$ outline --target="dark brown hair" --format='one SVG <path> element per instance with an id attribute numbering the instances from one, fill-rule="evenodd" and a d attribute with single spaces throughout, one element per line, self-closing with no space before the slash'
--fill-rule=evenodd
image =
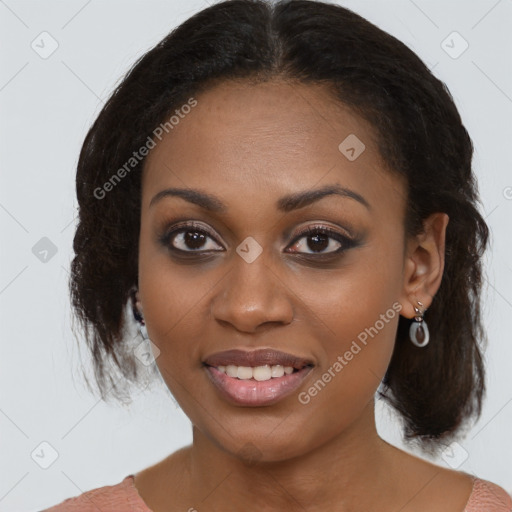
<path id="1" fill-rule="evenodd" d="M 479 416 L 484 388 L 484 370 L 480 346 L 484 339 L 480 313 L 481 257 L 488 242 L 488 229 L 477 208 L 478 196 L 472 165 L 473 146 L 452 98 L 444 84 L 433 75 L 422 61 L 404 44 L 345 7 L 307 0 L 282 1 L 272 4 L 258 0 L 231 0 L 212 5 L 187 20 L 138 60 L 108 100 L 87 135 L 80 154 L 76 182 L 80 217 L 73 244 L 75 255 L 71 265 L 70 289 L 72 304 L 94 359 L 96 381 L 104 399 L 110 390 L 115 396 L 137 379 L 138 368 L 127 340 L 127 328 L 135 323 L 127 305 L 137 278 L 142 160 L 100 199 L 97 191 L 143 146 L 153 131 L 181 105 L 213 83 L 225 80 L 270 80 L 274 78 L 296 82 L 330 85 L 334 96 L 372 124 L 378 134 L 380 152 L 389 169 L 407 180 L 407 210 L 404 232 L 410 236 L 420 233 L 423 220 L 432 212 L 446 212 L 450 219 L 447 229 L 445 270 L 440 288 L 425 316 L 431 335 L 431 343 L 421 350 L 408 341 L 409 319 L 400 317 L 394 353 L 380 393 L 403 417 L 405 439 L 419 439 L 425 447 L 430 440 L 448 439 L 470 418 Z M 112 360 L 125 379 L 114 379 L 105 362 Z"/>

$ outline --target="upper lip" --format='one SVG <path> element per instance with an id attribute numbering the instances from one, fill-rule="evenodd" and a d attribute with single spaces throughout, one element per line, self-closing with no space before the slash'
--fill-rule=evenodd
<path id="1" fill-rule="evenodd" d="M 291 367 L 299 370 L 306 366 L 312 366 L 313 362 L 309 359 L 286 353 L 272 349 L 261 349 L 250 351 L 235 349 L 214 353 L 202 361 L 209 366 L 225 366 L 230 365 L 254 367 L 268 365 L 279 365 Z"/>

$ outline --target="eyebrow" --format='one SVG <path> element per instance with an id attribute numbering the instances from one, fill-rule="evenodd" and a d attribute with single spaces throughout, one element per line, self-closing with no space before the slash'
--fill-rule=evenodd
<path id="1" fill-rule="evenodd" d="M 337 195 L 355 200 L 371 211 L 371 207 L 366 199 L 355 191 L 334 184 L 322 187 L 322 188 L 294 193 L 281 197 L 276 203 L 276 208 L 280 211 L 287 212 L 305 207 L 329 195 Z M 227 211 L 227 206 L 223 203 L 215 196 L 196 189 L 186 188 L 167 188 L 157 193 L 151 200 L 149 206 L 150 207 L 165 197 L 179 197 L 204 209 L 212 212 L 223 213 Z"/>

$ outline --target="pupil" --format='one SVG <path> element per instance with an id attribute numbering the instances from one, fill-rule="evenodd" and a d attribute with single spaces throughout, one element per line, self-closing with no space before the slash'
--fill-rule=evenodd
<path id="1" fill-rule="evenodd" d="M 328 241 L 329 237 L 327 235 L 323 234 L 316 234 L 311 236 L 310 235 L 309 239 L 314 241 L 314 244 L 311 244 L 308 240 L 308 246 L 312 251 L 318 250 L 320 251 L 324 249 L 328 246 Z"/>
<path id="2" fill-rule="evenodd" d="M 204 243 L 205 235 L 194 231 L 194 232 L 189 231 L 185 233 L 185 243 L 191 248 L 195 248 L 193 249 L 200 248 Z"/>

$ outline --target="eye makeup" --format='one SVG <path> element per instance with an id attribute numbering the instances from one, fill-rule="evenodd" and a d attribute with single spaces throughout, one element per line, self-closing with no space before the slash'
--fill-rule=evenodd
<path id="1" fill-rule="evenodd" d="M 202 261 L 206 258 L 215 257 L 215 253 L 225 252 L 226 248 L 218 235 L 206 224 L 201 221 L 188 218 L 162 221 L 161 227 L 157 229 L 156 240 L 164 248 L 169 251 L 170 255 L 179 260 Z M 321 221 L 317 221 L 298 230 L 294 233 L 292 241 L 285 247 L 284 252 L 298 258 L 320 263 L 325 262 L 332 262 L 342 257 L 346 252 L 362 243 L 362 235 L 354 235 L 347 229 L 335 228 Z"/>

